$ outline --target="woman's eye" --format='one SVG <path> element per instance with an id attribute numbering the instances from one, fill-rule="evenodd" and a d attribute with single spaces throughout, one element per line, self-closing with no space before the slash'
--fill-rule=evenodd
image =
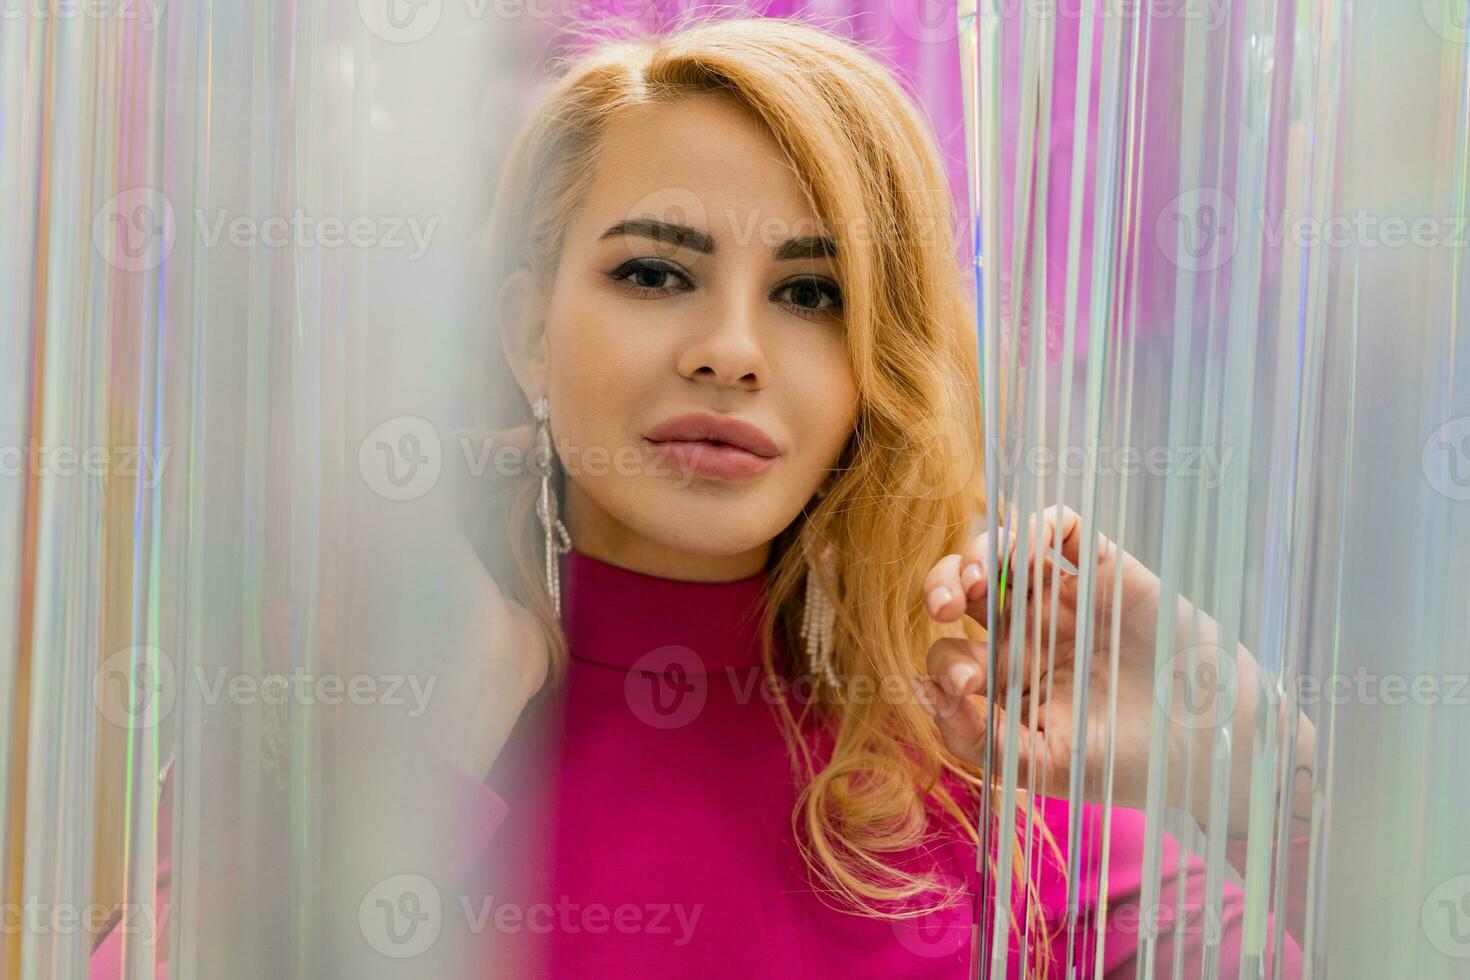
<path id="1" fill-rule="evenodd" d="M 608 274 L 610 278 L 622 285 L 628 292 L 641 296 L 664 296 L 693 289 L 694 284 L 688 275 L 676 266 L 656 260 L 634 259 Z M 803 277 L 784 284 L 778 288 L 772 298 L 800 316 L 814 319 L 832 316 L 842 312 L 842 292 L 834 282 L 818 277 Z"/>
<path id="2" fill-rule="evenodd" d="M 692 288 L 692 284 L 686 275 L 673 266 L 649 260 L 631 260 L 609 274 L 610 278 L 623 284 L 631 291 L 640 295 L 663 295 L 683 289 Z M 683 286 L 670 286 L 670 279 L 682 282 Z"/>
<path id="3" fill-rule="evenodd" d="M 777 295 L 787 297 L 784 301 L 800 315 L 832 315 L 841 311 L 842 305 L 841 291 L 837 285 L 827 280 L 815 277 L 796 280 L 778 288 Z"/>

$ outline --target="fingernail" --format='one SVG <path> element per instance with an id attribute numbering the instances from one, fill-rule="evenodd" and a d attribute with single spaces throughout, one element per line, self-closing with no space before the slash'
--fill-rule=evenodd
<path id="1" fill-rule="evenodd" d="M 929 609 L 932 613 L 936 613 L 953 598 L 953 594 L 949 588 L 945 586 L 938 586 L 930 592 L 927 600 Z"/>
<path id="2" fill-rule="evenodd" d="M 961 582 L 967 590 L 983 578 L 983 572 L 979 563 L 970 563 L 963 568 L 961 574 Z"/>
<path id="3" fill-rule="evenodd" d="M 955 693 L 960 692 L 976 675 L 974 666 L 966 663 L 959 663 L 950 670 Z"/>

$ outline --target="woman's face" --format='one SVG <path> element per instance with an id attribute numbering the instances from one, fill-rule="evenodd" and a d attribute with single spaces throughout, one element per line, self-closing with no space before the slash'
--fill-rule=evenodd
<path id="1" fill-rule="evenodd" d="M 794 519 L 834 468 L 856 422 L 857 392 L 844 337 L 843 294 L 830 244 L 773 137 L 731 99 L 697 95 L 621 118 L 606 131 L 592 190 L 569 225 L 558 270 L 541 315 L 522 385 L 550 397 L 552 436 L 569 479 L 562 515 L 578 551 L 650 574 L 714 582 L 755 574 L 765 563 L 771 540 Z M 693 413 L 755 426 L 754 454 L 704 441 L 710 431 L 659 428 L 670 420 Z M 738 433 L 714 431 L 713 436 L 742 441 Z"/>

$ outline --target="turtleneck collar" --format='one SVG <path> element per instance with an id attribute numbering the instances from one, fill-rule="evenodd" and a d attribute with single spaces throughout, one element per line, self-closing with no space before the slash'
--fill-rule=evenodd
<path id="1" fill-rule="evenodd" d="M 654 652 L 673 645 L 693 650 L 695 658 L 681 657 L 687 668 L 702 667 L 705 674 L 729 668 L 754 666 L 761 662 L 760 627 L 766 572 L 730 582 L 695 582 L 660 577 L 629 570 L 573 550 L 561 556 L 562 616 L 572 659 L 625 670 L 659 661 L 651 668 L 659 671 L 664 657 Z"/>

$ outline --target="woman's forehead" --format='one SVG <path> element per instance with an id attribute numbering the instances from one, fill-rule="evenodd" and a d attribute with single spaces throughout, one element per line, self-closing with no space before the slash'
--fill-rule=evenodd
<path id="1" fill-rule="evenodd" d="M 619 222 L 651 218 L 697 229 L 712 237 L 717 248 L 773 248 L 791 237 L 826 235 L 827 230 L 803 191 L 802 181 L 769 131 L 729 99 L 693 97 L 632 112 L 611 122 L 600 143 L 595 177 L 581 213 L 595 237 Z"/>

